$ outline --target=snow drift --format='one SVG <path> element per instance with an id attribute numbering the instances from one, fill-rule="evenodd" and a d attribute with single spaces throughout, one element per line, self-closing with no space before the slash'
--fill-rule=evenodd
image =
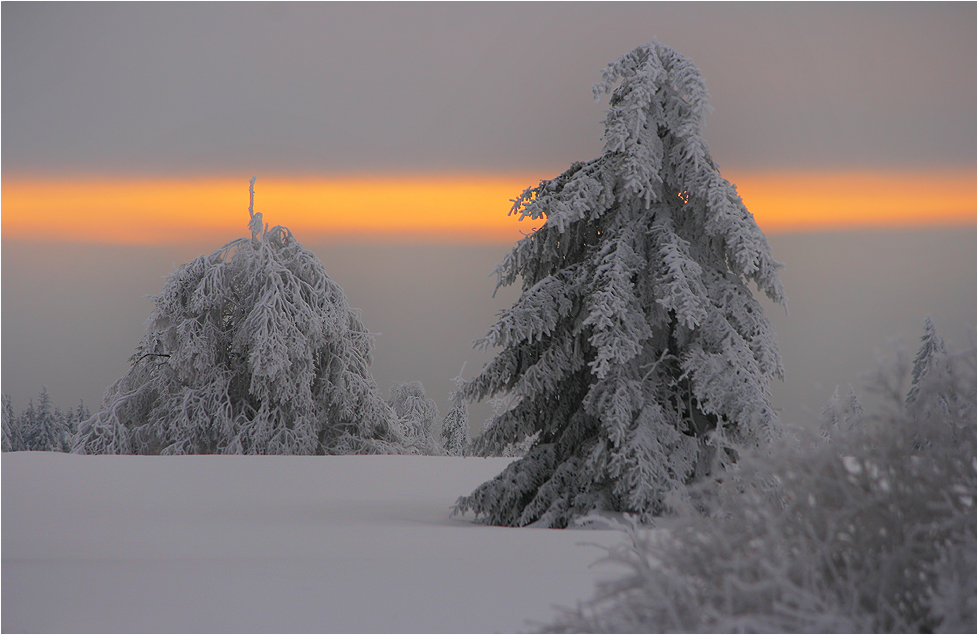
<path id="1" fill-rule="evenodd" d="M 619 532 L 487 527 L 450 515 L 456 497 L 501 471 L 513 459 L 404 456 L 168 456 L 92 456 L 23 452 L 2 455 L 2 631 L 13 632 L 512 632 L 552 620 L 554 604 L 569 605 L 591 593 L 597 580 L 622 573 L 618 568 L 590 567 L 604 552 L 581 543 L 619 544 Z"/>

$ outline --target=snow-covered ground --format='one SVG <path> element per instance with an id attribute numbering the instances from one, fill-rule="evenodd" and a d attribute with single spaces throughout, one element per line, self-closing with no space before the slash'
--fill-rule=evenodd
<path id="1" fill-rule="evenodd" d="M 449 514 L 454 501 L 500 471 L 512 459 L 396 456 L 280 457 L 205 456 L 185 457 L 78 456 L 52 453 L 5 453 L 2 457 L 2 631 L 11 632 L 518 632 L 553 619 L 555 605 L 571 606 L 593 594 L 595 581 L 623 573 L 613 565 L 593 565 L 605 553 L 593 543 L 609 546 L 622 543 L 622 535 L 614 531 L 489 528 Z"/>

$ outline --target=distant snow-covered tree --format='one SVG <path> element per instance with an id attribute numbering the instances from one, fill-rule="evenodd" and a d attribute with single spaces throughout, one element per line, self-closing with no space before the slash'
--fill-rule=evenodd
<path id="1" fill-rule="evenodd" d="M 0 395 L 0 427 L 2 427 L 2 442 L 0 442 L 0 451 L 5 452 L 13 451 L 15 448 L 14 423 L 15 418 L 9 396 L 4 393 Z"/>
<path id="2" fill-rule="evenodd" d="M 500 287 L 522 279 L 522 295 L 481 340 L 482 347 L 500 347 L 502 352 L 462 389 L 470 401 L 508 393 L 511 406 L 494 424 L 498 447 L 540 435 L 526 456 L 458 502 L 456 512 L 474 511 L 479 519 L 490 524 L 563 526 L 595 510 L 635 513 L 646 521 L 666 510 L 666 498 L 694 480 L 723 468 L 732 459 L 732 446 L 757 444 L 777 437 L 781 425 L 769 399 L 769 381 L 783 373 L 769 321 L 747 285 L 752 282 L 777 304 L 786 302 L 769 244 L 731 183 L 722 177 L 700 133 L 709 106 L 704 80 L 693 64 L 666 46 L 654 43 L 637 48 L 610 65 L 594 89 L 595 97 L 611 92 L 602 155 L 524 192 L 514 203 L 513 214 L 546 221 L 539 229 L 522 239 L 496 270 Z"/>
<path id="3" fill-rule="evenodd" d="M 390 388 L 388 403 L 394 413 L 406 446 L 410 450 L 421 454 L 432 455 L 441 453 L 433 428 L 434 422 L 439 414 L 435 401 L 426 397 L 423 385 L 418 381 L 410 382 L 394 382 Z"/>
<path id="4" fill-rule="evenodd" d="M 911 373 L 912 386 L 907 398 L 910 402 L 916 401 L 920 391 L 920 381 L 934 368 L 948 365 L 948 353 L 943 339 L 938 333 L 929 314 L 924 321 L 924 333 L 921 339 L 921 345 L 916 355 Z"/>
<path id="5" fill-rule="evenodd" d="M 26 411 L 19 418 L 18 425 L 24 444 L 24 449 L 30 451 L 63 451 L 65 433 L 63 417 L 59 409 L 54 408 L 46 387 L 42 387 L 36 401 L 31 400 Z"/>
<path id="6" fill-rule="evenodd" d="M 440 436 L 442 445 L 448 455 L 455 456 L 462 456 L 467 452 L 469 442 L 468 438 L 469 416 L 467 403 L 461 392 L 462 380 L 461 375 L 455 379 L 455 388 L 450 395 L 451 408 L 444 418 Z"/>
<path id="7" fill-rule="evenodd" d="M 155 454 L 223 453 L 236 454 L 318 454 L 342 452 L 398 452 L 403 448 L 391 410 L 380 396 L 369 369 L 372 340 L 355 310 L 349 307 L 342 289 L 329 278 L 315 254 L 301 247 L 287 228 L 262 226 L 261 214 L 253 212 L 255 179 L 251 179 L 250 238 L 236 239 L 209 255 L 199 257 L 174 272 L 154 300 L 156 306 L 146 333 L 132 358 L 132 369 L 107 390 L 100 410 L 80 425 L 73 450 L 80 453 Z"/>
<path id="8" fill-rule="evenodd" d="M 859 420 L 863 412 L 862 404 L 851 383 L 845 398 L 840 398 L 837 386 L 831 398 L 821 414 L 821 433 L 825 436 L 831 435 L 832 430 L 837 428 L 850 426 Z"/>
<path id="9" fill-rule="evenodd" d="M 56 408 L 56 412 L 63 425 L 64 433 L 62 444 L 60 451 L 65 452 L 71 452 L 71 447 L 78 430 L 78 425 L 82 422 L 90 418 L 91 413 L 81 400 L 78 407 L 73 410 L 69 409 L 66 413 L 62 414 Z"/>
<path id="10" fill-rule="evenodd" d="M 929 315 L 924 319 L 924 333 L 921 339 L 921 345 L 915 358 L 911 372 L 911 386 L 907 395 L 907 402 L 916 410 L 924 410 L 937 407 L 941 415 L 946 415 L 961 406 L 957 399 L 957 395 L 948 389 L 950 359 L 945 345 Z M 922 394 L 931 396 L 936 395 L 936 399 L 931 402 L 921 398 Z"/>

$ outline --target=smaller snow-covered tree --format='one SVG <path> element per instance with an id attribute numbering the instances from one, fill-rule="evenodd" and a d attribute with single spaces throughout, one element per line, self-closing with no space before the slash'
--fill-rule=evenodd
<path id="1" fill-rule="evenodd" d="M 418 453 L 427 455 L 440 454 L 439 447 L 433 431 L 433 425 L 438 415 L 438 410 L 434 400 L 426 397 L 423 385 L 418 380 L 409 382 L 394 382 L 390 388 L 388 403 L 395 415 L 405 442 L 405 446 Z"/>
<path id="2" fill-rule="evenodd" d="M 65 433 L 63 417 L 58 409 L 54 408 L 46 387 L 42 387 L 36 402 L 30 400 L 28 408 L 21 417 L 19 426 L 25 442 L 25 449 L 31 451 L 63 451 Z"/>
<path id="3" fill-rule="evenodd" d="M 4 393 L 0 396 L 0 423 L 2 423 L 2 445 L 0 445 L 0 451 L 5 452 L 13 451 L 15 449 L 14 426 L 14 415 L 9 396 Z"/>
<path id="4" fill-rule="evenodd" d="M 71 452 L 71 448 L 80 423 L 88 419 L 92 415 L 81 400 L 78 407 L 73 410 L 69 409 L 64 415 L 56 408 L 56 414 L 61 421 L 64 432 L 62 444 L 60 451 L 65 452 Z"/>
<path id="5" fill-rule="evenodd" d="M 921 338 L 921 344 L 916 355 L 911 373 L 912 386 L 908 396 L 908 401 L 916 401 L 920 391 L 920 383 L 928 374 L 931 370 L 937 368 L 946 370 L 948 366 L 948 353 L 942 337 L 938 334 L 935 326 L 929 314 L 924 320 L 924 332 Z"/>
<path id="6" fill-rule="evenodd" d="M 26 451 L 32 451 L 35 433 L 35 429 L 37 420 L 37 411 L 32 397 L 28 402 L 26 409 L 15 419 L 15 427 L 20 440 L 20 447 L 15 449 Z"/>
<path id="7" fill-rule="evenodd" d="M 441 442 L 447 454 L 454 456 L 463 456 L 468 448 L 468 431 L 469 421 L 468 406 L 460 390 L 463 382 L 460 374 L 455 380 L 455 388 L 450 395 L 452 406 L 443 420 L 441 434 Z"/>
<path id="8" fill-rule="evenodd" d="M 199 257 L 175 271 L 154 301 L 156 306 L 145 335 L 132 358 L 132 369 L 106 392 L 100 411 L 80 425 L 73 449 L 80 453 L 184 454 L 189 453 L 304 454 L 402 451 L 402 438 L 396 431 L 393 413 L 380 396 L 369 369 L 372 340 L 357 312 L 349 307 L 342 289 L 326 275 L 323 265 L 313 253 L 303 248 L 286 227 L 262 225 L 261 213 L 254 213 L 254 179 L 250 180 L 250 238 L 236 239 L 209 255 Z"/>
<path id="9" fill-rule="evenodd" d="M 944 341 L 937 332 L 935 325 L 928 314 L 924 321 L 924 332 L 921 338 L 921 344 L 914 360 L 911 372 L 911 385 L 907 395 L 907 403 L 921 416 L 928 416 L 927 410 L 934 408 L 938 409 L 937 416 L 947 416 L 963 407 L 957 395 L 950 387 L 951 359 L 948 354 Z M 925 400 L 921 395 L 931 397 Z"/>
<path id="10" fill-rule="evenodd" d="M 829 436 L 832 430 L 842 427 L 848 427 L 859 421 L 863 411 L 861 401 L 850 383 L 845 399 L 839 396 L 838 385 L 821 415 L 821 432 L 823 436 Z"/>
<path id="11" fill-rule="evenodd" d="M 65 452 L 69 451 L 74 422 L 78 421 L 77 415 L 84 412 L 84 405 L 77 411 L 70 411 L 66 415 L 58 406 L 54 405 L 46 388 L 42 387 L 41 391 L 36 398 L 29 400 L 28 406 L 19 416 L 15 414 L 9 398 L 4 393 L 2 407 L 4 441 L 3 445 L 4 451 L 44 451 Z"/>

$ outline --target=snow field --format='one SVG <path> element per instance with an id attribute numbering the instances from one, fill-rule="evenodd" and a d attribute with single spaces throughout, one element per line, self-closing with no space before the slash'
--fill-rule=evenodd
<path id="1" fill-rule="evenodd" d="M 615 531 L 490 528 L 450 515 L 454 501 L 500 471 L 513 459 L 405 456 L 251 457 L 245 456 L 129 457 L 20 452 L 2 456 L 2 631 L 11 632 L 516 632 L 553 619 L 555 605 L 569 606 L 593 594 L 595 581 L 622 574 L 614 565 L 592 566 L 605 552 L 589 543 L 611 546 L 623 541 Z"/>

